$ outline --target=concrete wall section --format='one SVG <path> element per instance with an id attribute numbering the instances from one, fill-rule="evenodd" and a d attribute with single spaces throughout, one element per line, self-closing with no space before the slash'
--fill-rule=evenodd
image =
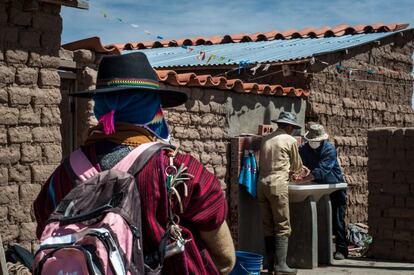
<path id="1" fill-rule="evenodd" d="M 258 125 L 263 124 L 272 124 L 270 120 L 277 118 L 282 110 L 296 113 L 299 124 L 304 125 L 305 119 L 305 113 L 306 103 L 304 99 L 293 97 L 277 97 L 261 96 L 245 94 L 242 95 L 234 93 L 230 93 L 228 98 L 227 105 L 229 120 L 229 136 L 236 136 L 244 133 L 257 134 L 258 132 Z"/>

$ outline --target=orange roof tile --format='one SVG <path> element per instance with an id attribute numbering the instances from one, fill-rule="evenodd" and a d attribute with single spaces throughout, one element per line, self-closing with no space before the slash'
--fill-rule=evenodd
<path id="1" fill-rule="evenodd" d="M 126 50 L 167 47 L 173 47 L 185 45 L 189 46 L 200 45 L 205 45 L 259 41 L 281 39 L 306 38 L 316 38 L 338 36 L 352 34 L 378 32 L 389 32 L 401 30 L 407 28 L 410 24 L 389 24 L 378 23 L 370 25 L 361 25 L 351 26 L 346 24 L 342 24 L 331 28 L 326 26 L 321 28 L 314 28 L 310 27 L 299 30 L 294 29 L 280 32 L 276 30 L 268 32 L 259 32 L 252 34 L 243 33 L 241 34 L 230 34 L 221 36 L 201 37 L 155 41 L 134 42 L 130 42 L 119 44 L 112 44 L 105 46 L 102 45 L 98 37 L 91 38 L 77 41 L 63 45 L 62 47 L 69 50 L 84 49 L 90 49 L 100 53 L 119 54 L 121 51 Z"/>
<path id="2" fill-rule="evenodd" d="M 229 91 L 233 91 L 241 93 L 261 94 L 266 95 L 281 96 L 300 97 L 305 98 L 309 96 L 310 91 L 292 87 L 284 87 L 280 85 L 272 85 L 253 83 L 246 83 L 239 79 L 228 79 L 225 77 L 214 77 L 210 75 L 197 75 L 194 73 L 182 73 L 178 74 L 172 70 L 156 70 L 157 74 L 160 81 L 163 83 L 174 86 L 203 87 L 209 87 L 221 90 Z"/>

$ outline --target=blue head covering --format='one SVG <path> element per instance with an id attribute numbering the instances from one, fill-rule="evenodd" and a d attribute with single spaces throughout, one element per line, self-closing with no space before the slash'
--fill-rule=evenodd
<path id="1" fill-rule="evenodd" d="M 141 91 L 139 92 L 129 93 L 127 92 L 111 94 L 107 94 L 94 97 L 95 104 L 94 109 L 94 113 L 97 119 L 104 125 L 104 130 L 107 125 L 120 122 L 130 123 L 144 127 L 153 133 L 158 137 L 165 140 L 169 140 L 169 132 L 168 127 L 162 112 L 160 96 L 156 93 Z M 114 129 L 110 129 L 109 133 L 114 132 Z M 109 120 L 111 123 L 107 124 Z"/>

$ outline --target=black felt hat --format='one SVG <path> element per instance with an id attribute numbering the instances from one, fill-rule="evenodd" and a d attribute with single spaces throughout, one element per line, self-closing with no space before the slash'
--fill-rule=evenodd
<path id="1" fill-rule="evenodd" d="M 137 52 L 129 54 L 103 57 L 101 61 L 98 69 L 96 89 L 72 93 L 71 96 L 78 97 L 89 98 L 100 95 L 117 93 L 122 92 L 129 93 L 142 91 L 160 93 L 162 107 L 173 107 L 185 103 L 188 98 L 186 94 L 182 92 L 171 90 L 161 89 L 159 83 L 157 75 L 155 71 L 151 66 L 145 54 L 141 52 Z"/>

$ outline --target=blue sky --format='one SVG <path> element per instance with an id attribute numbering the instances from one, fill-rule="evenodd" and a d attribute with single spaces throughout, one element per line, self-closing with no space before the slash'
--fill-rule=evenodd
<path id="1" fill-rule="evenodd" d="M 93 36 L 99 36 L 104 44 L 155 40 L 157 35 L 169 39 L 202 36 L 220 35 L 232 33 L 252 33 L 269 31 L 275 29 L 284 31 L 293 28 L 332 26 L 344 23 L 352 25 L 361 24 L 371 24 L 379 22 L 388 23 L 409 23 L 414 28 L 414 0 L 351 0 L 347 1 L 333 0 L 192 0 L 90 0 L 90 9 L 86 11 L 64 7 L 62 11 L 63 21 L 63 28 L 62 43 L 65 43 Z M 130 23 L 139 25 L 138 29 L 127 24 L 118 22 L 115 18 L 119 18 Z M 110 19 L 104 17 L 102 12 L 107 13 Z M 151 35 L 146 34 L 144 30 L 150 31 Z"/>
<path id="2" fill-rule="evenodd" d="M 226 34 L 231 33 L 269 31 L 274 29 L 285 30 L 292 28 L 319 27 L 327 25 L 334 26 L 342 23 L 353 24 L 370 24 L 378 22 L 390 23 L 397 22 L 409 22 L 414 28 L 414 0 L 351 0 L 347 1 L 331 0 L 192 0 L 104 0 L 96 1 L 90 0 L 90 10 L 86 11 L 64 7 L 62 12 L 64 23 L 62 42 L 64 43 L 92 36 L 99 36 L 105 44 L 132 41 L 154 40 L 155 36 L 144 34 L 145 29 L 155 34 L 168 38 L 174 38 Z M 100 11 L 106 11 L 109 15 L 142 26 L 138 29 L 103 17 Z"/>

